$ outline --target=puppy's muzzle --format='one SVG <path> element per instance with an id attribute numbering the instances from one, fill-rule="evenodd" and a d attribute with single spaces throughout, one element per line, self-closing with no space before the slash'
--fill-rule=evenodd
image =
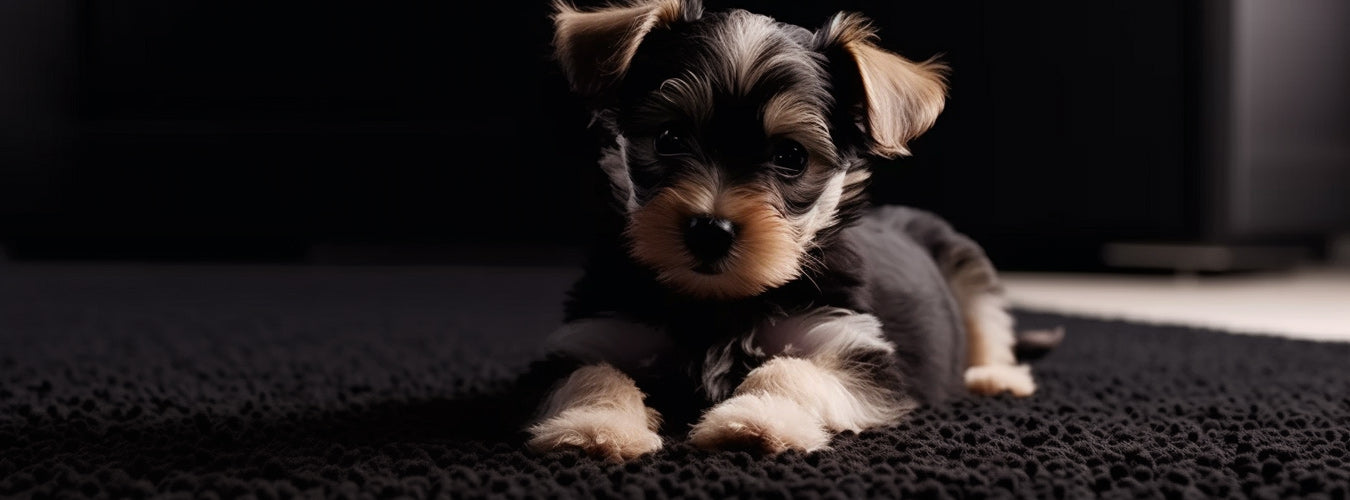
<path id="1" fill-rule="evenodd" d="M 704 274 L 715 274 L 719 272 L 717 264 L 728 255 L 736 239 L 736 225 L 729 220 L 706 215 L 690 217 L 685 229 L 684 242 L 689 252 L 698 262 L 694 270 Z"/>

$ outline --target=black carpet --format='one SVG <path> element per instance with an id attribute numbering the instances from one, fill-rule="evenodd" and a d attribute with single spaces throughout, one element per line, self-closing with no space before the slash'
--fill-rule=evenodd
<path id="1" fill-rule="evenodd" d="M 30 267 L 0 267 L 0 497 L 518 497 L 761 497 L 1086 498 L 1306 497 L 1344 499 L 1350 489 L 1350 346 L 1024 313 L 1018 315 L 1026 327 L 1064 326 L 1069 334 L 1061 346 L 1038 363 L 1041 391 L 1031 399 L 968 398 L 945 407 L 923 409 L 898 428 L 839 437 L 830 452 L 761 458 L 741 452 L 703 452 L 678 442 L 681 429 L 665 429 L 677 443 L 632 464 L 612 465 L 569 453 L 542 457 L 526 454 L 511 429 L 511 410 L 491 392 L 525 369 L 540 339 L 558 322 L 560 294 L 575 273 L 559 268 Z"/>

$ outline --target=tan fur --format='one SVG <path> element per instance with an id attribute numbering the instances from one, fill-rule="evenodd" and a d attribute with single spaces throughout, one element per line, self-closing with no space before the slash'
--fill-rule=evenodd
<path id="1" fill-rule="evenodd" d="M 857 63 L 867 100 L 867 129 L 874 142 L 873 152 L 884 157 L 908 156 L 907 143 L 931 127 L 944 107 L 946 90 L 945 75 L 949 68 L 935 61 L 915 62 L 876 46 L 876 32 L 864 17 L 854 14 L 842 14 L 835 17 L 826 28 L 826 41 L 842 45 L 853 57 Z"/>
<path id="2" fill-rule="evenodd" d="M 816 202 L 809 211 L 799 217 L 793 218 L 792 223 L 797 233 L 798 245 L 803 247 L 812 248 L 816 246 L 815 236 L 822 230 L 833 225 L 837 222 L 838 208 L 845 195 L 845 184 L 847 180 L 847 173 L 840 171 L 833 175 L 827 183 Z"/>
<path id="3" fill-rule="evenodd" d="M 964 379 L 967 389 L 977 394 L 986 395 L 995 395 L 1004 392 L 1008 392 L 1017 397 L 1028 397 L 1035 393 L 1036 386 L 1028 365 L 992 364 L 972 366 L 964 372 Z"/>
<path id="4" fill-rule="evenodd" d="M 715 40 L 714 44 L 720 48 L 720 55 L 717 59 L 718 63 L 710 69 L 721 74 L 716 80 L 721 86 L 720 90 L 743 97 L 757 86 L 774 67 L 815 64 L 809 59 L 799 58 L 794 55 L 771 50 L 768 41 L 779 30 L 773 19 L 741 10 L 734 10 L 727 13 L 725 28 L 710 34 Z"/>
<path id="5" fill-rule="evenodd" d="M 762 112 L 765 132 L 766 136 L 792 139 L 803 145 L 809 151 L 831 158 L 837 155 L 836 147 L 831 140 L 827 117 L 824 116 L 814 104 L 803 99 L 797 94 L 788 93 L 773 97 L 765 105 Z"/>
<path id="6" fill-rule="evenodd" d="M 821 307 L 785 318 L 768 319 L 757 327 L 755 335 L 755 346 L 767 354 L 797 357 L 816 361 L 827 367 L 836 367 L 839 359 L 852 350 L 861 349 L 894 353 L 895 347 L 885 337 L 880 320 L 873 315 L 835 307 Z"/>
<path id="7" fill-rule="evenodd" d="M 969 390 L 978 394 L 990 395 L 1006 392 L 1022 397 L 1033 394 L 1036 388 L 1029 366 L 1017 364 L 1014 348 L 1016 342 L 1013 317 L 1008 311 L 1008 306 L 994 266 L 976 245 L 954 245 L 938 256 L 938 262 L 960 307 L 967 335 L 967 369 L 965 373 L 965 385 Z"/>
<path id="8" fill-rule="evenodd" d="M 706 298 L 731 299 L 751 296 L 794 279 L 799 273 L 799 263 L 803 250 L 797 240 L 797 232 L 776 210 L 767 193 L 753 189 L 737 188 L 723 190 L 707 179 L 686 179 L 660 192 L 649 202 L 634 212 L 627 229 L 631 254 L 636 260 L 657 270 L 659 279 L 687 294 Z M 729 254 L 720 265 L 720 273 L 711 275 L 694 272 L 695 260 L 685 249 L 683 229 L 690 216 L 707 214 L 731 220 L 737 226 L 737 238 Z"/>
<path id="9" fill-rule="evenodd" d="M 1001 296 L 991 293 L 982 293 L 964 301 L 962 306 L 967 328 L 971 338 L 968 344 L 968 364 L 972 366 L 991 365 L 1011 365 L 1017 363 L 1013 351 L 1015 340 L 1013 329 L 1013 320 Z"/>
<path id="10" fill-rule="evenodd" d="M 798 358 L 780 357 L 773 359 L 752 371 L 737 389 L 735 394 L 771 394 L 791 399 L 817 415 L 828 430 L 837 432 L 847 430 L 858 432 L 866 429 L 895 423 L 902 415 L 900 410 L 891 406 L 889 395 L 878 393 L 864 384 L 835 358 L 825 358 L 815 361 Z"/>
<path id="11" fill-rule="evenodd" d="M 690 433 L 690 442 L 696 446 L 708 449 L 742 449 L 773 454 L 791 449 L 813 451 L 827 447 L 831 436 L 824 428 L 818 416 L 792 399 L 772 394 L 744 394 L 726 400 L 707 412 Z"/>
<path id="12" fill-rule="evenodd" d="M 831 357 L 823 356 L 816 360 L 787 357 L 775 358 L 750 372 L 735 392 L 735 396 L 709 410 L 689 435 L 695 445 L 707 448 L 749 447 L 772 453 L 793 449 L 812 451 L 826 447 L 832 434 L 846 430 L 860 432 L 865 429 L 894 424 L 903 416 L 905 410 L 891 403 L 892 399 L 879 388 L 868 387 Z"/>
<path id="13" fill-rule="evenodd" d="M 682 14 L 681 0 L 641 0 L 626 4 L 618 4 L 591 11 L 580 10 L 562 1 L 555 2 L 553 19 L 555 26 L 554 49 L 557 58 L 568 76 L 574 90 L 587 94 L 597 92 L 625 74 L 642 38 L 656 26 L 678 20 Z"/>
<path id="14" fill-rule="evenodd" d="M 527 444 L 532 451 L 543 452 L 567 448 L 579 448 L 591 455 L 615 461 L 624 461 L 659 449 L 663 441 L 656 432 L 660 425 L 660 415 L 643 404 L 644 397 L 631 378 L 606 363 L 579 368 L 553 392 L 545 406 L 539 422 L 528 429 L 532 437 Z"/>
<path id="15" fill-rule="evenodd" d="M 990 395 L 1007 392 L 1019 397 L 1031 396 L 1037 390 L 1028 365 L 1018 365 L 1013 350 L 1015 342 L 1012 317 L 1007 311 L 1005 302 L 1001 294 L 993 291 L 986 291 L 961 300 L 968 334 L 968 367 L 965 373 L 965 386 L 977 394 Z"/>

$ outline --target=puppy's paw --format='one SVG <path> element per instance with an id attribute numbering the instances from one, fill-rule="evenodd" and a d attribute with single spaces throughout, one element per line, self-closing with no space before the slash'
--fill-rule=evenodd
<path id="1" fill-rule="evenodd" d="M 786 398 L 763 394 L 744 394 L 727 400 L 708 411 L 690 433 L 691 443 L 701 448 L 716 449 L 744 450 L 769 454 L 775 454 L 791 449 L 810 452 L 824 448 L 829 444 L 830 435 L 824 428 L 818 417 L 795 402 Z"/>
<path id="2" fill-rule="evenodd" d="M 533 452 L 542 453 L 571 448 L 577 448 L 592 456 L 618 462 L 630 460 L 645 454 L 657 451 L 662 445 L 662 438 L 649 427 L 650 420 L 635 419 L 630 413 L 604 408 L 578 408 L 570 410 L 530 427 L 529 431 L 532 436 L 527 445 Z"/>
<path id="3" fill-rule="evenodd" d="M 1004 392 L 1009 392 L 1016 397 L 1026 397 L 1032 395 L 1037 388 L 1030 371 L 1030 366 L 1024 364 L 1020 365 L 988 365 L 972 366 L 965 371 L 964 378 L 967 389 L 977 394 L 986 395 L 994 395 Z"/>

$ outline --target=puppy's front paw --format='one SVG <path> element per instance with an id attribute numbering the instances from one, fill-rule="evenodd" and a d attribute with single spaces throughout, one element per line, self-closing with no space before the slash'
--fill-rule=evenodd
<path id="1" fill-rule="evenodd" d="M 830 436 L 818 417 L 795 402 L 786 398 L 763 394 L 745 394 L 728 399 L 707 412 L 691 432 L 690 439 L 695 446 L 708 449 L 732 449 L 774 454 L 793 449 L 809 452 L 824 448 L 829 444 Z"/>
<path id="2" fill-rule="evenodd" d="M 967 389 L 975 393 L 983 395 L 994 395 L 1004 392 L 1009 392 L 1018 397 L 1026 397 L 1031 395 L 1037 390 L 1028 365 L 1022 365 L 988 365 L 972 366 L 965 371 L 964 378 Z"/>
<path id="3" fill-rule="evenodd" d="M 648 426 L 650 422 L 632 418 L 629 413 L 603 408 L 579 408 L 570 410 L 532 426 L 529 430 L 532 436 L 527 445 L 531 450 L 541 453 L 570 448 L 578 448 L 589 455 L 617 462 L 629 460 L 658 450 L 662 444 L 662 438 Z"/>

